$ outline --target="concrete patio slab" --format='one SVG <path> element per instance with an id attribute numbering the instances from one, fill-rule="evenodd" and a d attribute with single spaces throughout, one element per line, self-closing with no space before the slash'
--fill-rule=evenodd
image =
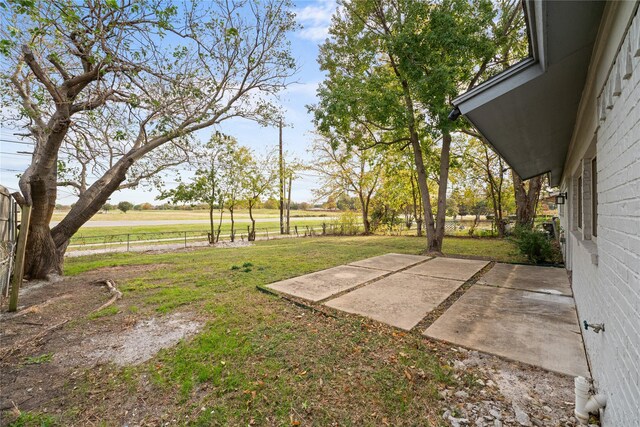
<path id="1" fill-rule="evenodd" d="M 559 295 L 549 295 L 519 290 L 474 285 L 437 320 L 425 331 L 424 335 L 451 343 L 497 355 L 510 359 L 541 367 L 548 370 L 574 376 L 581 375 L 588 376 L 587 365 L 573 298 Z"/>
<path id="2" fill-rule="evenodd" d="M 419 323 L 429 312 L 435 308 L 464 283 L 459 281 L 427 277 L 400 272 L 384 278 L 325 303 L 327 306 L 344 311 L 369 317 L 373 319 L 402 329 L 409 330 Z"/>
<path id="3" fill-rule="evenodd" d="M 562 268 L 544 267 L 520 265 L 504 264 L 498 263 L 479 280 L 478 284 L 508 288 L 526 290 L 559 295 L 572 296 L 572 293 L 566 270 Z"/>
<path id="4" fill-rule="evenodd" d="M 388 271 L 397 271 L 430 259 L 431 257 L 403 254 L 390 253 L 383 255 L 374 257 L 350 263 L 349 265 L 361 267 L 370 268 Z"/>
<path id="5" fill-rule="evenodd" d="M 488 261 L 473 260 L 453 258 L 438 257 L 426 263 L 421 264 L 406 270 L 406 273 L 421 275 L 426 276 L 465 281 L 469 279 L 489 263 Z"/>
<path id="6" fill-rule="evenodd" d="M 310 301 L 315 302 L 320 301 L 338 293 L 342 292 L 389 273 L 382 270 L 376 270 L 346 265 L 332 268 L 274 283 L 267 285 L 268 288 Z"/>

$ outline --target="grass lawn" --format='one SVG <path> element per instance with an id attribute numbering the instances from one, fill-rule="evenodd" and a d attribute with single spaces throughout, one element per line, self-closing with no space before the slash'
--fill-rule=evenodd
<path id="1" fill-rule="evenodd" d="M 461 386 L 474 387 L 476 378 L 469 374 L 457 376 L 449 365 L 449 355 L 437 344 L 429 342 L 416 333 L 405 333 L 355 317 L 332 318 L 303 309 L 281 299 L 258 291 L 256 286 L 389 252 L 417 254 L 423 250 L 424 240 L 416 237 L 372 237 L 334 237 L 262 241 L 250 247 L 227 249 L 207 249 L 161 254 L 124 253 L 67 259 L 65 268 L 66 275 L 77 276 L 99 268 L 109 278 L 109 267 L 129 266 L 131 274 L 117 282 L 125 297 L 111 310 L 77 320 L 72 327 L 79 328 L 121 322 L 128 318 L 142 319 L 174 312 L 193 313 L 204 325 L 201 333 L 171 349 L 164 350 L 148 362 L 135 367 L 86 370 L 76 382 L 70 382 L 64 395 L 60 397 L 62 413 L 52 416 L 26 411 L 20 418 L 66 425 L 102 420 L 108 425 L 122 425 L 126 418 L 125 411 L 135 407 L 144 425 L 172 424 L 201 426 L 218 425 L 281 425 L 356 426 L 403 425 L 444 426 L 441 416 L 444 405 L 439 390 Z M 501 261 L 522 261 L 508 240 L 446 239 L 444 249 L 447 254 L 492 257 Z M 154 269 L 136 267 L 156 264 Z"/>

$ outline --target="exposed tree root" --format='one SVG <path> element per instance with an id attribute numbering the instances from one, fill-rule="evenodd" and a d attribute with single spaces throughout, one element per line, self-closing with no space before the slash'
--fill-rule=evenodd
<path id="1" fill-rule="evenodd" d="M 112 296 L 109 301 L 108 301 L 96 309 L 89 313 L 91 314 L 104 309 L 108 307 L 118 300 L 122 298 L 122 294 L 117 288 L 114 281 L 110 279 L 106 279 L 97 281 L 91 283 L 97 285 L 105 285 L 109 291 Z"/>

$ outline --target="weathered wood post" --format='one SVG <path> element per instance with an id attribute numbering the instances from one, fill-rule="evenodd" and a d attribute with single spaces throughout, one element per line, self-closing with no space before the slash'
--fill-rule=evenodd
<path id="1" fill-rule="evenodd" d="M 11 282 L 11 290 L 8 311 L 13 312 L 17 310 L 19 291 L 22 283 L 24 271 L 24 265 L 29 226 L 30 222 L 31 206 L 27 205 L 20 193 L 13 193 L 12 195 L 17 202 L 21 207 L 21 216 L 20 231 L 17 240 L 16 258 L 14 266 L 14 273 Z"/>

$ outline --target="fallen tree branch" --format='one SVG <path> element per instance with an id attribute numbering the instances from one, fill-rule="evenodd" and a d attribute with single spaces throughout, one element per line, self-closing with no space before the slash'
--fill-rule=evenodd
<path id="1" fill-rule="evenodd" d="M 109 291 L 112 296 L 109 301 L 108 301 L 96 309 L 89 313 L 90 314 L 97 312 L 106 308 L 113 304 L 116 301 L 122 298 L 123 294 L 117 288 L 114 282 L 110 279 L 101 280 L 93 282 L 91 284 L 98 285 L 105 285 Z"/>
<path id="2" fill-rule="evenodd" d="M 15 313 L 3 314 L 0 318 L 3 320 L 7 320 L 15 318 L 26 315 L 32 313 L 38 313 L 41 309 L 59 301 L 70 298 L 73 294 L 67 293 L 51 298 L 47 300 L 42 303 L 31 306 L 23 309 Z"/>
<path id="3" fill-rule="evenodd" d="M 36 346 L 40 345 L 42 340 L 51 332 L 60 328 L 70 320 L 68 319 L 63 321 L 52 326 L 47 328 L 43 331 L 33 337 L 27 338 L 0 352 L 0 360 L 4 361 L 8 357 L 18 352 L 27 346 Z"/>

